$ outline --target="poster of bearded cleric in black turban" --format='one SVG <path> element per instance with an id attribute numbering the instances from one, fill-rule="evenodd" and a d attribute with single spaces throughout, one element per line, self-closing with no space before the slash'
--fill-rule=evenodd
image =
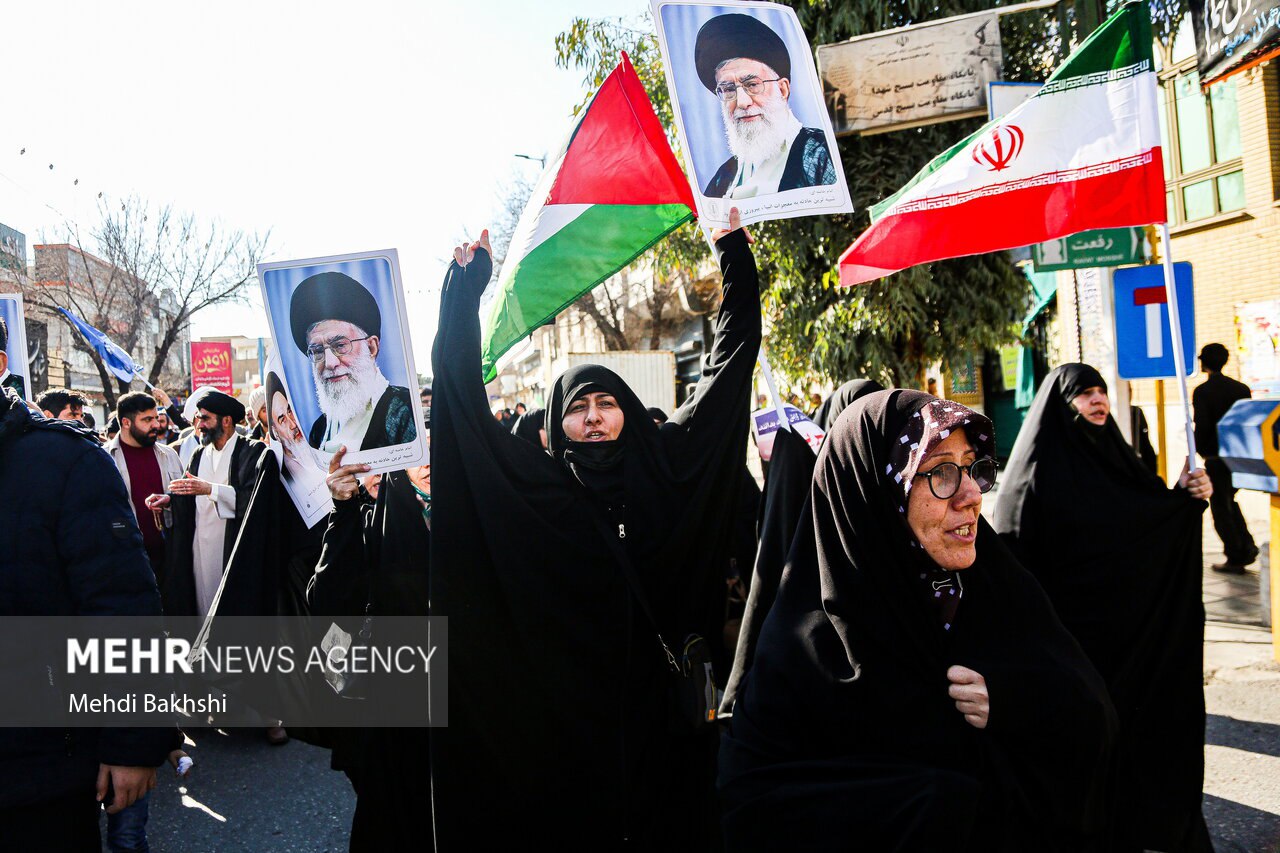
<path id="1" fill-rule="evenodd" d="M 651 0 L 678 129 L 697 204 L 700 223 L 705 227 L 727 227 L 730 209 L 738 207 L 743 223 L 853 211 L 851 200 L 814 61 L 814 55 L 792 9 L 772 3 L 732 0 L 710 3 L 685 0 Z"/>
<path id="2" fill-rule="evenodd" d="M 343 462 L 372 465 L 372 472 L 389 471 L 426 463 L 427 448 L 397 253 L 393 250 L 258 265 L 258 270 L 272 333 L 283 369 L 286 391 L 298 429 L 324 466 L 340 447 L 348 448 Z"/>

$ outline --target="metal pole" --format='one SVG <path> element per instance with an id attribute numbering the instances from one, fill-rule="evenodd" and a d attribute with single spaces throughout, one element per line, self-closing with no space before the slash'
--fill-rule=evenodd
<path id="1" fill-rule="evenodd" d="M 1184 414 L 1189 470 L 1194 471 L 1198 469 L 1190 403 L 1186 380 L 1186 369 L 1180 325 L 1180 321 L 1171 250 L 1171 240 L 1167 223 L 1160 223 L 1163 246 L 1162 259 L 1170 322 L 1170 327 L 1174 360 Z"/>
<path id="2" fill-rule="evenodd" d="M 779 428 L 791 431 L 791 425 L 783 407 L 783 402 L 777 390 L 776 384 L 763 347 L 761 347 L 758 358 L 766 384 L 769 389 L 773 404 L 779 419 Z"/>
<path id="3" fill-rule="evenodd" d="M 1162 481 L 1167 482 L 1167 455 L 1165 401 L 1165 393 L 1164 380 L 1158 378 L 1155 382 L 1155 401 L 1157 416 L 1158 441 L 1157 446 L 1158 473 Z"/>

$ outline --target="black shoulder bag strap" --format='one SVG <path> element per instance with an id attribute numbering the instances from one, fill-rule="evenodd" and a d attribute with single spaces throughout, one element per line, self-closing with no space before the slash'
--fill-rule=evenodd
<path id="1" fill-rule="evenodd" d="M 599 512 L 593 508 L 591 512 L 592 519 L 611 549 L 621 568 L 624 576 L 645 617 L 649 623 L 665 655 L 668 667 L 677 675 L 684 675 L 676 658 L 663 637 L 661 631 L 649 605 L 647 596 L 642 586 L 633 564 L 623 545 L 622 540 L 625 536 L 625 527 L 620 524 L 612 531 Z"/>

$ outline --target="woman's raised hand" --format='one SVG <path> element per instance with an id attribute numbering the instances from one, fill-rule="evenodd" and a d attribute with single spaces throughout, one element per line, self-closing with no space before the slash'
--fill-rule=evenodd
<path id="1" fill-rule="evenodd" d="M 948 668 L 947 677 L 950 682 L 949 695 L 954 701 L 957 708 L 969 724 L 979 729 L 985 729 L 989 719 L 989 696 L 984 677 L 980 673 L 958 665 Z"/>
<path id="2" fill-rule="evenodd" d="M 483 248 L 492 259 L 492 248 L 490 242 L 489 233 L 487 229 L 482 231 L 479 241 L 454 247 L 454 261 L 460 266 L 465 268 L 474 258 L 476 249 Z"/>
<path id="3" fill-rule="evenodd" d="M 717 242 L 722 238 L 732 232 L 742 228 L 740 212 L 738 208 L 734 207 L 730 209 L 729 228 L 725 229 L 721 228 L 714 229 L 711 233 L 712 241 Z M 754 238 L 744 228 L 744 233 L 747 239 L 748 243 L 754 243 Z"/>

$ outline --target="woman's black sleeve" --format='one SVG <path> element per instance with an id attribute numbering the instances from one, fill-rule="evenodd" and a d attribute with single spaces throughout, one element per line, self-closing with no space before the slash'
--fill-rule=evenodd
<path id="1" fill-rule="evenodd" d="M 700 380 L 689 398 L 672 416 L 671 421 L 683 426 L 688 435 L 700 444 L 701 437 L 721 434 L 725 430 L 742 428 L 750 409 L 750 387 L 761 343 L 761 315 L 758 271 L 745 231 L 738 229 L 721 238 L 716 244 L 723 280 L 723 300 L 714 325 L 714 338 L 710 354 L 705 360 Z"/>
<path id="2" fill-rule="evenodd" d="M 363 501 L 355 498 L 343 501 L 334 501 L 334 510 L 330 513 L 322 541 L 321 556 L 307 589 L 307 602 L 315 615 L 361 617 L 364 613 L 368 598 L 369 580 L 373 558 L 370 539 L 377 534 L 372 525 L 373 507 Z"/>

